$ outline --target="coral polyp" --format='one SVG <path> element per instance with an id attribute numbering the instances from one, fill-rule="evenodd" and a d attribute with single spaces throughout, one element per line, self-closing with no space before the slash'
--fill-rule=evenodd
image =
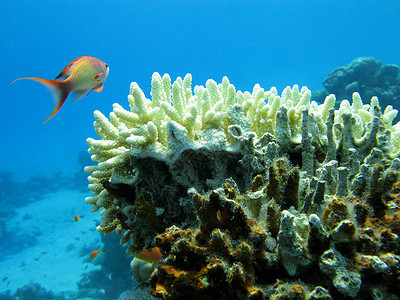
<path id="1" fill-rule="evenodd" d="M 279 97 L 275 88 L 266 91 L 257 84 L 251 92 L 236 91 L 225 76 L 220 84 L 210 79 L 205 86 L 196 86 L 192 91 L 190 74 L 172 84 L 169 76 L 155 73 L 152 79 L 152 100 L 148 99 L 136 83 L 132 83 L 128 98 L 130 111 L 115 103 L 108 119 L 96 110 L 94 127 L 100 139 L 87 139 L 93 159 L 99 164 L 86 167 L 93 196 L 86 199 L 94 212 L 100 210 L 102 221 L 97 230 L 106 234 L 115 230 L 121 237 L 121 245 L 130 242 L 127 252 L 135 256 L 145 248 L 158 247 L 163 255 L 150 278 L 152 296 L 164 299 L 319 299 L 360 299 L 395 299 L 400 293 L 400 175 L 400 124 L 391 124 L 398 112 L 389 106 L 383 110 L 375 96 L 365 105 L 357 93 L 352 94 L 352 102 L 343 99 L 338 110 L 334 110 L 335 96 L 330 94 L 321 105 L 310 100 L 311 92 L 305 87 L 287 87 Z"/>

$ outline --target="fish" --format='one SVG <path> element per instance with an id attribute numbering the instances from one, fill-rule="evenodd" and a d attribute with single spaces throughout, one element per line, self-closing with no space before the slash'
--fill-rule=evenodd
<path id="1" fill-rule="evenodd" d="M 96 255 L 103 254 L 105 253 L 101 252 L 101 249 L 97 250 L 93 250 L 90 255 L 90 259 L 92 260 L 96 258 L 98 256 Z"/>
<path id="2" fill-rule="evenodd" d="M 73 220 L 75 222 L 80 222 L 81 218 L 79 217 L 78 213 L 76 213 Z"/>
<path id="3" fill-rule="evenodd" d="M 219 210 L 217 212 L 217 219 L 221 222 L 225 222 L 227 220 L 228 216 L 226 212 L 227 211 L 223 211 Z"/>
<path id="4" fill-rule="evenodd" d="M 17 78 L 9 83 L 13 83 L 16 81 L 24 79 L 36 81 L 43 85 L 49 92 L 51 94 L 54 106 L 54 110 L 47 119 L 42 122 L 42 124 L 46 123 L 49 120 L 58 112 L 70 94 L 73 102 L 80 100 L 85 94 L 89 95 L 93 90 L 99 92 L 103 89 L 104 83 L 108 76 L 109 72 L 109 66 L 104 62 L 96 58 L 89 56 L 82 56 L 75 59 L 62 70 L 55 80 L 51 80 L 35 77 L 23 77 Z"/>
<path id="5" fill-rule="evenodd" d="M 100 295 L 105 295 L 106 291 L 103 289 L 99 289 L 97 293 Z"/>
<path id="6" fill-rule="evenodd" d="M 135 255 L 133 255 L 137 258 L 150 263 L 156 263 L 160 261 L 162 257 L 163 256 L 158 247 L 153 247 L 149 252 L 147 249 L 143 248 L 142 252 L 139 253 Z"/>

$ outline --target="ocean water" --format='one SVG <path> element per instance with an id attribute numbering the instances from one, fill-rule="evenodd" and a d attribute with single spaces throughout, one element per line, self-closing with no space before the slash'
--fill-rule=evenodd
<path id="1" fill-rule="evenodd" d="M 88 259 L 89 252 L 101 248 L 104 242 L 95 230 L 100 218 L 90 212 L 90 206 L 85 204 L 84 199 L 88 194 L 83 166 L 90 163 L 87 151 L 86 137 L 96 137 L 93 128 L 93 111 L 97 109 L 107 115 L 116 101 L 126 107 L 130 83 L 136 81 L 149 99 L 152 72 L 169 73 L 172 79 L 190 72 L 193 77 L 193 85 L 204 85 L 209 77 L 219 82 L 226 75 L 238 90 L 251 90 L 256 83 L 267 89 L 275 85 L 280 93 L 286 86 L 296 84 L 315 90 L 323 88 L 322 82 L 328 73 L 337 67 L 348 64 L 357 57 L 368 56 L 375 57 L 385 64 L 400 64 L 400 4 L 398 0 L 297 1 L 281 0 L 212 1 L 208 0 L 120 1 L 58 1 L 0 1 L 0 60 L 1 64 L 0 81 L 1 100 L 0 195 L 0 293 L 8 293 L 12 300 L 18 288 L 37 283 L 48 291 L 66 298 L 73 298 L 84 278 L 101 269 L 106 260 L 92 261 Z M 110 65 L 110 73 L 100 94 L 94 92 L 75 103 L 66 102 L 57 115 L 45 124 L 40 123 L 50 115 L 53 107 L 50 95 L 39 83 L 25 80 L 9 84 L 13 79 L 24 75 L 52 79 L 72 60 L 83 55 L 95 56 Z M 128 262 L 121 270 L 126 285 L 119 288 L 121 293 L 133 284 L 128 277 L 129 259 L 121 248 L 120 259 Z M 101 285 L 93 288 L 100 294 L 87 297 L 105 299 Z M 57 280 L 56 274 L 66 274 L 61 287 L 53 282 Z M 76 212 L 83 216 L 80 223 L 71 222 Z M 400 109 L 400 104 L 394 103 L 395 108 Z"/>

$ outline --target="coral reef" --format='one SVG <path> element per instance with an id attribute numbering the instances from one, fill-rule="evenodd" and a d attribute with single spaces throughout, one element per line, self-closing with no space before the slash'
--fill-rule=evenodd
<path id="1" fill-rule="evenodd" d="M 77 284 L 79 289 L 76 298 L 80 298 L 91 297 L 95 299 L 116 299 L 122 290 L 130 288 L 133 281 L 129 273 L 129 268 L 127 268 L 131 260 L 130 256 L 126 255 L 125 250 L 118 244 L 119 238 L 116 234 L 113 233 L 107 236 L 101 235 L 101 241 L 103 245 L 101 249 L 102 255 L 97 257 L 92 263 L 98 264 L 101 268 L 97 270 L 93 270 L 85 273 Z M 82 249 L 82 255 L 86 256 L 89 260 L 88 254 L 99 245 L 88 245 L 88 248 Z"/>
<path id="2" fill-rule="evenodd" d="M 57 296 L 50 291 L 48 291 L 41 286 L 37 283 L 31 283 L 33 284 L 26 285 L 18 289 L 15 294 L 15 298 L 10 298 L 13 299 L 19 299 L 23 300 L 36 299 L 44 299 L 42 300 L 50 299 L 59 300 L 66 299 L 62 296 Z"/>
<path id="3" fill-rule="evenodd" d="M 141 283 L 147 281 L 150 277 L 155 268 L 155 264 L 153 263 L 142 260 L 135 257 L 131 262 L 130 264 L 131 268 L 131 274 L 135 280 L 139 283 Z"/>
<path id="4" fill-rule="evenodd" d="M 192 91 L 190 74 L 172 84 L 169 76 L 155 73 L 152 79 L 152 100 L 147 99 L 136 83 L 132 83 L 129 97 L 130 111 L 115 103 L 108 119 L 96 110 L 94 127 L 100 139 L 87 139 L 92 157 L 99 164 L 86 167 L 93 196 L 86 198 L 93 212 L 101 210 L 102 221 L 96 230 L 108 234 L 115 230 L 121 237 L 121 245 L 130 242 L 127 252 L 134 255 L 146 248 L 159 247 L 164 256 L 151 276 L 152 296 L 165 299 L 266 299 L 336 299 L 340 298 L 375 299 L 395 299 L 400 293 L 400 223 L 400 159 L 400 124 L 391 124 L 398 113 L 391 106 L 382 111 L 377 97 L 372 97 L 370 104 L 364 104 L 358 93 L 352 93 L 352 104 L 345 99 L 335 111 L 335 95 L 328 95 L 320 105 L 310 100 L 311 93 L 307 88 L 287 87 L 279 97 L 275 88 L 266 91 L 256 84 L 252 93 L 237 91 L 225 76 L 220 84 L 208 79 L 205 87 L 197 85 Z"/>
<path id="5" fill-rule="evenodd" d="M 375 95 L 379 98 L 382 108 L 391 105 L 400 106 L 400 78 L 398 78 L 400 67 L 394 64 L 383 65 L 380 61 L 372 57 L 360 57 L 353 60 L 350 64 L 343 66 L 337 68 L 327 75 L 323 82 L 323 84 L 326 90 L 320 90 L 313 94 L 313 99 L 323 101 L 326 95 L 331 94 L 335 94 L 338 99 L 351 99 L 353 93 L 358 92 L 363 99 L 369 99 Z"/>
<path id="6" fill-rule="evenodd" d="M 124 292 L 121 294 L 117 300 L 157 300 L 157 298 L 151 296 L 150 291 L 150 284 L 146 282 L 142 282 L 144 283 L 139 284 L 132 289 Z"/>
<path id="7" fill-rule="evenodd" d="M 391 299 L 400 293 L 399 269 L 400 257 L 399 252 L 400 240 L 396 233 L 398 221 L 392 222 L 400 211 L 396 203 L 400 194 L 395 185 L 384 192 L 386 202 L 392 209 L 384 208 L 385 215 L 382 219 L 377 218 L 371 206 L 369 215 L 361 225 L 356 221 L 358 212 L 355 208 L 361 203 L 366 203 L 373 192 L 371 187 L 361 199 L 357 199 L 353 196 L 346 196 L 345 200 L 333 195 L 326 195 L 326 202 L 314 211 L 318 214 L 305 214 L 300 206 L 293 206 L 288 210 L 274 210 L 276 203 L 268 197 L 270 190 L 275 188 L 267 183 L 241 194 L 226 183 L 223 188 L 212 190 L 206 198 L 193 189 L 189 190 L 200 222 L 199 230 L 181 229 L 173 225 L 156 238 L 156 244 L 167 255 L 152 275 L 151 282 L 153 288 L 152 295 L 161 298 L 177 298 L 190 295 L 194 299 L 335 299 L 345 296 L 360 299 L 368 299 L 371 293 Z M 258 195 L 258 199 L 262 204 L 260 209 L 255 209 L 250 203 L 256 191 Z M 394 171 L 389 170 L 380 180 L 390 182 Z M 269 228 L 278 226 L 267 221 L 272 220 L 280 223 L 278 233 L 274 234 Z M 283 178 L 289 175 L 292 169 L 282 170 Z M 374 238 L 369 240 L 367 234 Z M 278 158 L 276 165 L 281 164 Z M 300 193 L 299 184 L 296 187 Z"/>

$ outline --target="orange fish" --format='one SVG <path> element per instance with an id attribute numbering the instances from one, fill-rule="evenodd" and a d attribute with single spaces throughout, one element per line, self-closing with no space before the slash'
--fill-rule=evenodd
<path id="1" fill-rule="evenodd" d="M 64 68 L 59 75 L 55 79 L 57 80 L 50 80 L 34 77 L 23 77 L 15 79 L 10 83 L 23 79 L 33 80 L 42 84 L 50 93 L 52 97 L 54 105 L 54 109 L 50 116 L 44 121 L 42 123 L 46 122 L 54 116 L 58 112 L 70 93 L 73 102 L 80 100 L 86 93 L 89 94 L 92 90 L 99 92 L 103 89 L 103 85 L 109 73 L 109 68 L 107 64 L 96 58 L 89 56 L 82 56 L 72 61 L 69 65 Z M 87 93 L 90 89 L 91 91 Z"/>
<path id="2" fill-rule="evenodd" d="M 226 212 L 227 211 L 223 211 L 219 210 L 217 212 L 217 219 L 221 222 L 225 222 L 227 220 L 228 216 Z"/>
<path id="3" fill-rule="evenodd" d="M 159 248 L 157 247 L 153 247 L 149 252 L 147 249 L 143 248 L 142 252 L 136 255 L 133 255 L 137 258 L 151 263 L 155 263 L 159 262 L 163 255 L 161 253 Z"/>
<path id="4" fill-rule="evenodd" d="M 96 255 L 103 254 L 105 253 L 101 252 L 101 249 L 97 250 L 93 250 L 90 255 L 90 259 L 92 260 L 96 258 L 98 256 Z"/>
<path id="5" fill-rule="evenodd" d="M 75 222 L 79 222 L 81 219 L 78 214 L 79 213 L 76 213 L 73 220 Z"/>

